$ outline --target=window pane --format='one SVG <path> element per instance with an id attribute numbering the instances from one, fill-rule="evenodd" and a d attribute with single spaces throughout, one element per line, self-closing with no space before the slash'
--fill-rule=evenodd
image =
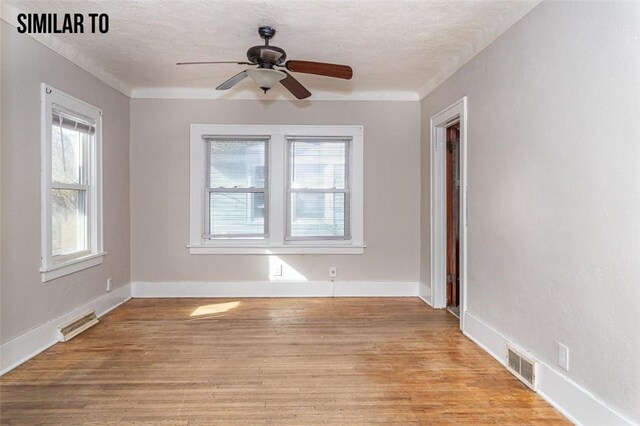
<path id="1" fill-rule="evenodd" d="M 70 129 L 60 127 L 59 125 L 52 125 L 52 181 L 57 182 L 71 184 L 80 184 L 82 173 L 81 167 L 83 162 L 82 143 L 84 134 Z"/>
<path id="2" fill-rule="evenodd" d="M 291 194 L 291 237 L 340 237 L 345 236 L 345 193 L 294 193 Z"/>
<path id="3" fill-rule="evenodd" d="M 247 188 L 252 187 L 261 188 L 265 188 L 265 174 L 266 142 L 262 141 L 211 141 L 210 178 L 210 188 L 217 188 L 221 187 L 228 188 Z"/>
<path id="4" fill-rule="evenodd" d="M 316 189 L 345 188 L 346 164 L 346 155 L 347 143 L 343 141 L 322 142 L 318 141 L 293 141 L 290 145 L 289 155 L 290 159 L 289 167 L 290 177 L 290 188 L 312 188 Z"/>
<path id="5" fill-rule="evenodd" d="M 228 235 L 232 236 L 253 235 L 261 235 L 265 233 L 264 223 L 265 209 L 265 194 L 261 192 L 259 193 L 210 193 L 210 235 Z"/>
<path id="6" fill-rule="evenodd" d="M 82 190 L 68 190 L 52 189 L 52 250 L 53 256 L 64 255 L 87 250 L 87 227 L 86 204 L 86 191 Z"/>

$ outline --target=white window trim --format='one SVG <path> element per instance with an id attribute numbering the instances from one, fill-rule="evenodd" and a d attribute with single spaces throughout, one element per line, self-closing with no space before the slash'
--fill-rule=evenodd
<path id="1" fill-rule="evenodd" d="M 363 254 L 365 248 L 363 231 L 364 189 L 363 126 L 303 125 L 236 125 L 192 124 L 190 134 L 190 231 L 188 247 L 190 254 L 326 254 Z M 270 136 L 268 154 L 269 210 L 268 219 L 269 241 L 241 240 L 211 241 L 202 239 L 204 203 L 203 194 L 205 187 L 205 136 Z M 351 240 L 325 240 L 285 241 L 286 229 L 286 188 L 287 184 L 286 137 L 347 137 L 351 139 L 351 150 L 352 158 L 350 171 L 351 195 L 350 217 Z"/>
<path id="2" fill-rule="evenodd" d="M 41 89 L 41 190 L 42 199 L 41 220 L 41 277 L 42 283 L 48 281 L 101 264 L 106 253 L 103 248 L 102 173 L 102 110 L 85 102 L 68 95 L 42 82 Z M 87 254 L 80 257 L 76 257 L 63 261 L 54 262 L 52 254 L 51 195 L 52 186 L 51 143 L 52 109 L 55 104 L 95 120 L 96 125 L 95 140 L 90 152 L 90 175 L 89 208 L 90 214 L 88 235 L 89 241 Z"/>

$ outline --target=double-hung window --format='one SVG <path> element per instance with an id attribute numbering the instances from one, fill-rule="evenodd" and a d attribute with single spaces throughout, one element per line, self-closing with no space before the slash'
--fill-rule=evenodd
<path id="1" fill-rule="evenodd" d="M 205 222 L 205 238 L 210 240 L 251 239 L 265 239 L 268 235 L 268 222 L 265 217 L 267 213 L 266 205 L 268 198 L 267 162 L 268 154 L 268 139 L 256 137 L 250 138 L 227 138 L 206 138 L 207 162 L 206 173 L 207 177 Z"/>
<path id="2" fill-rule="evenodd" d="M 43 84 L 42 89 L 42 263 L 42 281 L 46 281 L 102 263 L 102 243 L 100 165 L 100 145 L 101 111 L 96 108 Z"/>
<path id="3" fill-rule="evenodd" d="M 191 196 L 189 249 L 191 254 L 276 254 L 287 253 L 318 254 L 362 254 L 364 249 L 363 232 L 363 130 L 361 126 L 211 125 L 191 125 Z"/>
<path id="4" fill-rule="evenodd" d="M 350 236 L 350 224 L 349 205 L 350 201 L 349 184 L 349 162 L 350 140 L 341 138 L 337 139 L 317 138 L 292 138 L 287 140 L 288 156 L 287 221 L 287 240 L 348 240 Z"/>

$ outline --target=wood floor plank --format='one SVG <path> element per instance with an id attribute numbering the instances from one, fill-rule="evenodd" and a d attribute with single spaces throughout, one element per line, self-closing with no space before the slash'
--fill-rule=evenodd
<path id="1" fill-rule="evenodd" d="M 455 319 L 444 311 L 431 309 L 418 300 L 409 298 L 371 298 L 301 299 L 133 299 L 102 318 L 99 324 L 66 343 L 56 345 L 0 378 L 0 423 L 4 425 L 63 424 L 185 425 L 270 424 L 285 425 L 344 424 L 475 424 L 567 424 L 560 414 L 509 374 L 503 367 L 460 333 Z"/>

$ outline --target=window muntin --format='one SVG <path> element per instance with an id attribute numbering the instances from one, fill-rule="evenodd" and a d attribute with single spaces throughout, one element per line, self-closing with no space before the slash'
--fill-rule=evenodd
<path id="1" fill-rule="evenodd" d="M 71 113 L 53 104 L 51 126 L 51 154 L 50 158 L 51 172 L 50 190 L 51 204 L 51 254 L 53 263 L 57 263 L 84 256 L 90 253 L 90 208 L 91 174 L 90 163 L 91 147 L 94 143 L 96 125 L 94 121 L 79 114 Z"/>
<path id="2" fill-rule="evenodd" d="M 204 239 L 266 239 L 268 234 L 268 202 L 268 138 L 244 138 L 240 137 L 228 138 L 205 137 L 207 149 L 207 183 L 205 191 L 206 220 Z"/>
<path id="3" fill-rule="evenodd" d="M 287 240 L 348 240 L 350 236 L 350 220 L 349 213 L 350 197 L 349 182 L 350 140 L 342 138 L 288 138 L 287 143 L 287 166 L 288 170 L 287 195 Z"/>

